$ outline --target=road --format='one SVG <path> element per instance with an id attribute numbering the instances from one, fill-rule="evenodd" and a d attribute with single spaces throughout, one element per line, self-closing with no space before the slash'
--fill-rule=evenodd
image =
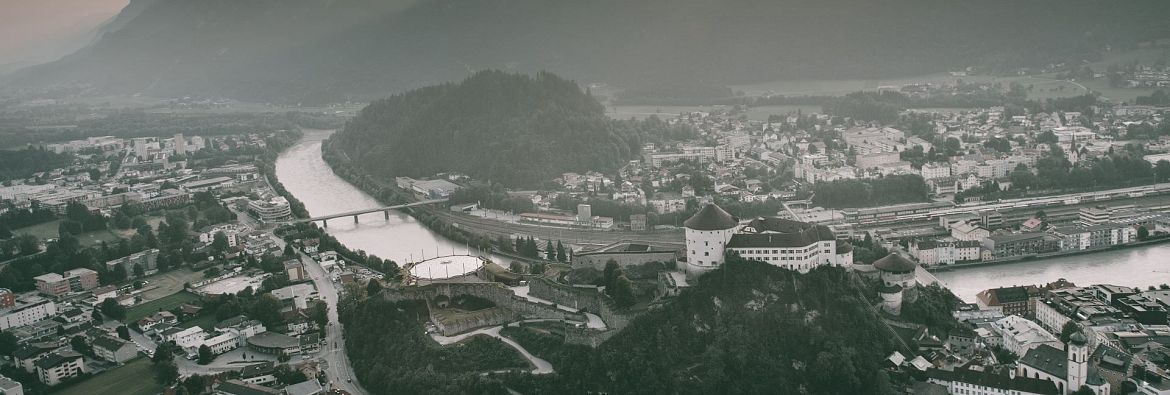
<path id="1" fill-rule="evenodd" d="M 437 334 L 432 334 L 432 338 L 442 345 L 447 345 L 456 343 L 473 336 L 482 335 L 494 337 L 515 349 L 535 367 L 531 372 L 533 374 L 548 374 L 554 372 L 554 368 L 549 362 L 530 353 L 522 346 L 510 339 L 501 335 L 500 332 L 503 326 L 493 326 L 450 337 Z M 533 321 L 559 321 L 557 320 L 530 320 Z"/>
<path id="2" fill-rule="evenodd" d="M 352 394 L 365 394 L 369 393 L 362 388 L 353 372 L 350 362 L 345 352 L 345 344 L 343 336 L 343 328 L 339 321 L 337 306 L 339 293 L 335 284 L 318 262 L 303 254 L 299 254 L 310 277 L 316 286 L 321 299 L 329 306 L 328 316 L 329 320 L 329 326 L 326 332 L 325 344 L 321 346 L 318 357 L 326 362 L 328 366 L 326 372 L 334 388 L 342 389 Z M 277 237 L 271 236 L 283 250 L 285 242 Z"/>

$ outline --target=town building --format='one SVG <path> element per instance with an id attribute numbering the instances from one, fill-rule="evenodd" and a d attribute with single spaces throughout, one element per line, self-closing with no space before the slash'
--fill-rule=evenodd
<path id="1" fill-rule="evenodd" d="M 248 349 L 272 355 L 290 355 L 300 351 L 300 343 L 298 339 L 282 334 L 274 332 L 264 332 L 247 338 Z"/>
<path id="2" fill-rule="evenodd" d="M 81 355 L 72 351 L 58 351 L 45 356 L 35 362 L 38 377 L 40 381 L 49 386 L 53 386 L 58 384 L 67 379 L 78 376 L 89 371 Z"/>
<path id="3" fill-rule="evenodd" d="M 23 386 L 20 382 L 11 379 L 4 376 L 0 376 L 0 395 L 24 395 Z"/>
<path id="4" fill-rule="evenodd" d="M 1036 301 L 1040 298 L 1040 290 L 1033 286 L 1014 286 L 990 289 L 982 291 L 977 294 L 977 302 L 979 306 L 985 309 L 993 308 L 998 309 L 1005 315 L 1019 315 L 1025 317 L 1034 317 Z"/>
<path id="5" fill-rule="evenodd" d="M 1059 339 L 1036 323 L 1017 315 L 1009 315 L 994 322 L 991 327 L 1002 337 L 1002 346 L 1016 355 L 1023 355 L 1030 350 L 1045 344 L 1055 347 L 1061 347 Z"/>
<path id="6" fill-rule="evenodd" d="M 157 258 L 160 252 L 158 249 L 149 249 L 132 254 L 128 256 L 112 260 L 105 263 L 107 269 L 111 272 L 115 271 L 119 267 L 128 275 L 128 279 L 136 277 L 136 267 L 141 268 L 143 276 L 150 275 L 157 272 Z"/>
<path id="7" fill-rule="evenodd" d="M 303 263 L 298 259 L 291 259 L 293 260 L 288 260 L 283 263 L 284 271 L 290 282 L 297 282 L 306 280 L 307 274 Z"/>
<path id="8" fill-rule="evenodd" d="M 92 347 L 95 355 L 104 360 L 121 364 L 133 359 L 137 356 L 137 348 L 133 343 L 117 338 L 109 336 L 99 336 L 92 341 Z"/>
<path id="9" fill-rule="evenodd" d="M 943 385 L 948 394 L 979 395 L 1055 395 L 1062 394 L 1052 381 L 1038 379 L 1027 377 L 1013 377 L 1006 375 L 960 368 L 950 371 L 931 368 L 927 372 L 927 382 Z"/>
<path id="10" fill-rule="evenodd" d="M 312 283 L 304 283 L 300 284 L 295 284 L 273 290 L 270 294 L 282 302 L 283 307 L 282 311 L 297 310 L 303 310 L 309 307 L 307 302 L 320 299 L 317 289 Z"/>
<path id="11" fill-rule="evenodd" d="M 249 201 L 248 206 L 249 210 L 256 214 L 261 221 L 267 223 L 283 220 L 289 218 L 292 214 L 291 207 L 286 198 L 274 195 L 265 200 L 253 200 Z"/>
<path id="12" fill-rule="evenodd" d="M 6 330 L 27 325 L 53 317 L 57 314 L 57 306 L 54 301 L 32 294 L 25 294 L 15 300 L 12 307 L 0 309 L 0 330 Z"/>
<path id="13" fill-rule="evenodd" d="M 1032 255 L 1060 251 L 1061 239 L 1051 234 L 1039 233 L 1026 233 L 993 235 L 983 239 L 983 246 L 990 251 L 993 257 L 998 259 L 1026 255 Z"/>
<path id="14" fill-rule="evenodd" d="M 83 268 L 79 268 L 66 271 L 62 274 L 50 273 L 34 277 L 38 291 L 46 295 L 53 296 L 61 296 L 73 292 L 80 292 L 96 288 L 98 285 L 98 273 L 92 270 Z"/>

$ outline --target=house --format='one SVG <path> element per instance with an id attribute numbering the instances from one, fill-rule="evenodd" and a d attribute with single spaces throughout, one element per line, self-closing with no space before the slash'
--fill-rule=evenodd
<path id="1" fill-rule="evenodd" d="M 8 378 L 0 375 L 0 395 L 24 395 L 23 386 L 20 382 Z"/>
<path id="2" fill-rule="evenodd" d="M 977 301 L 980 307 L 985 309 L 992 308 L 997 308 L 1001 310 L 1004 315 L 1019 315 L 1025 317 L 1032 317 L 1035 313 L 1035 305 L 1040 295 L 1040 291 L 1033 286 L 1026 287 L 1020 286 L 1013 287 L 1004 287 L 985 290 L 977 294 Z"/>
<path id="3" fill-rule="evenodd" d="M 286 386 L 284 389 L 286 395 L 313 395 L 324 394 L 325 390 L 317 380 L 313 379 L 310 379 L 306 381 Z"/>
<path id="4" fill-rule="evenodd" d="M 104 360 L 121 364 L 133 359 L 137 356 L 137 348 L 133 343 L 125 341 L 121 339 L 108 336 L 99 336 L 92 341 L 92 347 L 96 356 Z"/>
<path id="5" fill-rule="evenodd" d="M 35 362 L 38 377 L 40 381 L 49 386 L 54 386 L 69 378 L 77 377 L 84 373 L 88 373 L 88 370 L 81 355 L 72 351 L 60 351 L 48 354 Z"/>
<path id="6" fill-rule="evenodd" d="M 283 264 L 284 270 L 290 282 L 297 282 L 304 281 L 307 276 L 304 266 L 299 259 L 293 259 L 284 262 Z"/>
<path id="7" fill-rule="evenodd" d="M 32 373 L 36 371 L 35 362 L 43 356 L 51 352 L 55 347 L 43 344 L 30 344 L 21 347 L 14 351 L 12 355 L 15 363 L 27 372 Z"/>

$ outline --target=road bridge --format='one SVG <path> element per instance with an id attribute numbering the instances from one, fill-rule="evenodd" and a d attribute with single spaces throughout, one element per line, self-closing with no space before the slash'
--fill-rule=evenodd
<path id="1" fill-rule="evenodd" d="M 387 220 L 389 219 L 390 211 L 405 208 L 427 205 L 446 202 L 448 199 L 434 199 L 398 205 L 378 207 L 345 212 L 308 218 L 294 219 L 280 223 L 285 224 L 290 224 L 320 221 L 324 227 L 328 227 L 327 220 L 353 216 L 354 223 L 358 223 L 358 216 L 371 213 L 382 212 Z"/>

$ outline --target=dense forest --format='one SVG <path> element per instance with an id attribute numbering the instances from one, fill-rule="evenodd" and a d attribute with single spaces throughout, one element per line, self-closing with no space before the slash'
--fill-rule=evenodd
<path id="1" fill-rule="evenodd" d="M 672 302 L 638 317 L 625 329 L 595 349 L 565 344 L 561 325 L 530 324 L 501 332 L 538 356 L 551 362 L 558 373 L 547 375 L 510 374 L 482 377 L 471 372 L 503 367 L 514 352 L 501 350 L 458 359 L 450 358 L 472 347 L 493 348 L 492 344 L 467 344 L 453 350 L 436 350 L 424 336 L 416 317 L 425 314 L 412 305 L 396 304 L 370 298 L 344 314 L 350 356 L 364 387 L 403 392 L 448 391 L 468 393 L 499 393 L 501 388 L 532 394 L 573 393 L 655 394 L 660 393 L 743 393 L 892 394 L 902 377 L 891 377 L 881 367 L 885 357 L 900 346 L 869 305 L 872 288 L 841 268 L 820 268 L 803 275 L 773 266 L 731 256 L 724 266 L 704 276 Z M 932 298 L 912 307 L 913 319 L 942 330 L 953 326 L 947 308 L 958 300 L 944 291 L 925 294 Z"/>
<path id="2" fill-rule="evenodd" d="M 815 194 L 812 199 L 813 203 L 819 206 L 829 208 L 854 208 L 929 201 L 929 189 L 920 175 L 897 175 L 873 179 L 850 179 L 816 183 L 814 187 Z"/>
<path id="3" fill-rule="evenodd" d="M 453 394 L 458 393 L 507 394 L 502 382 L 481 376 L 476 373 L 527 367 L 527 362 L 513 349 L 497 339 L 478 336 L 457 344 L 440 348 L 426 335 L 419 317 L 427 317 L 426 306 L 420 303 L 393 303 L 380 298 L 369 298 L 348 310 L 342 310 L 340 318 L 344 326 L 346 347 L 355 373 L 363 387 L 375 394 Z"/>
<path id="4" fill-rule="evenodd" d="M 159 0 L 131 9 L 93 44 L 57 61 L 13 73 L 0 85 L 18 90 L 59 91 L 72 86 L 87 92 L 224 97 L 296 104 L 361 100 L 459 78 L 471 70 L 503 68 L 524 72 L 551 70 L 579 80 L 622 86 L 695 83 L 729 85 L 785 79 L 870 79 L 931 73 L 974 67 L 979 71 L 1014 73 L 1018 68 L 1099 60 L 1106 48 L 1126 49 L 1140 41 L 1169 36 L 1164 0 L 1112 2 L 1091 0 L 977 1 L 941 0 L 858 1 L 851 0 L 791 1 L 755 0 L 728 2 L 659 0 L 564 2 L 541 0 L 320 1 L 316 0 L 256 1 L 211 1 Z"/>
<path id="5" fill-rule="evenodd" d="M 548 73 L 539 73 L 535 77 L 484 70 L 457 84 L 445 84 L 416 90 L 374 102 L 364 109 L 335 138 L 340 148 L 367 171 L 384 177 L 397 176 L 424 177 L 446 172 L 461 172 L 476 178 L 517 186 L 533 186 L 569 171 L 612 170 L 638 152 L 641 143 L 637 133 L 606 117 L 600 104 L 581 90 L 576 84 Z"/>
<path id="6" fill-rule="evenodd" d="M 22 150 L 0 151 L 0 180 L 20 179 L 29 177 L 35 173 L 65 167 L 73 163 L 74 157 L 69 154 L 59 154 L 41 149 L 26 148 Z"/>

